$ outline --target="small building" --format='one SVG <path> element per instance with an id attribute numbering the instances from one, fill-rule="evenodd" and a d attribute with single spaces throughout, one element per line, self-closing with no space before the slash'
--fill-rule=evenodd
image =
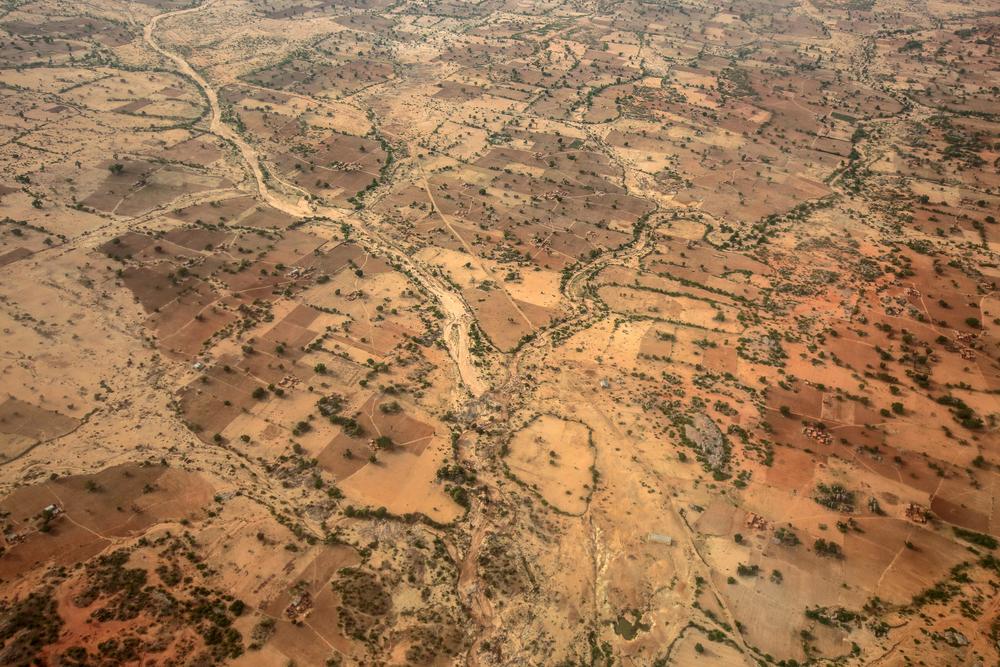
<path id="1" fill-rule="evenodd" d="M 925 524 L 928 522 L 928 513 L 927 509 L 915 503 L 909 503 L 905 509 L 905 514 L 908 519 L 916 523 Z"/>
<path id="2" fill-rule="evenodd" d="M 657 533 L 649 533 L 648 537 L 648 541 L 668 546 L 672 546 L 673 542 L 673 537 Z"/>

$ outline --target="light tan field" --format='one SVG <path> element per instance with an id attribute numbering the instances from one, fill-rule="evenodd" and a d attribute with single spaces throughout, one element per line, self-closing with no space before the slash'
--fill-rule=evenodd
<path id="1" fill-rule="evenodd" d="M 570 514 L 582 514 L 588 507 L 592 483 L 593 447 L 587 427 L 577 422 L 560 419 L 551 415 L 541 415 L 515 434 L 510 443 L 507 464 L 512 474 L 538 493 L 547 502 L 557 509 Z"/>

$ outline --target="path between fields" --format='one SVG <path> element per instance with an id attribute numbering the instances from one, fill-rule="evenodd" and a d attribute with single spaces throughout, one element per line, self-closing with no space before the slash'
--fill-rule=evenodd
<path id="1" fill-rule="evenodd" d="M 489 384 L 482 376 L 473 358 L 469 330 L 475 318 L 467 304 L 428 269 L 410 256 L 405 248 L 401 248 L 362 224 L 360 217 L 347 215 L 340 209 L 314 206 L 304 197 L 294 202 L 275 194 L 267 184 L 257 151 L 234 130 L 223 122 L 217 92 L 182 56 L 163 47 L 155 38 L 155 32 L 160 22 L 166 19 L 201 11 L 213 5 L 215 0 L 191 8 L 167 12 L 154 16 L 144 28 L 144 40 L 150 48 L 176 65 L 179 70 L 199 87 L 208 101 L 211 110 L 210 131 L 224 139 L 237 149 L 253 177 L 259 197 L 269 205 L 294 217 L 322 216 L 338 220 L 350 225 L 359 237 L 365 238 L 372 249 L 385 254 L 408 270 L 412 278 L 435 297 L 444 315 L 443 338 L 456 365 L 461 381 L 474 396 L 482 396 L 489 388 Z M 284 185 L 299 190 L 295 187 L 276 179 Z"/>

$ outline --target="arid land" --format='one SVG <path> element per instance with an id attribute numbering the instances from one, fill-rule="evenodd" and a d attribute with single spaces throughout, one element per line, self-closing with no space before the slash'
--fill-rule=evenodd
<path id="1" fill-rule="evenodd" d="M 0 12 L 0 665 L 427 665 L 605 667 L 685 665 L 999 665 L 1000 654 L 1000 2 L 924 0 L 583 1 L 335 0 L 5 0 Z"/>

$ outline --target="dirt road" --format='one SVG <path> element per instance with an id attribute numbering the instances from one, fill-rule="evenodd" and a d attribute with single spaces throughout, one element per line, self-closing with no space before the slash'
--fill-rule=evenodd
<path id="1" fill-rule="evenodd" d="M 217 92 L 182 56 L 167 49 L 158 42 L 155 35 L 158 26 L 163 20 L 206 10 L 215 3 L 210 0 L 198 6 L 156 15 L 145 25 L 144 40 L 152 50 L 174 63 L 180 73 L 192 80 L 201 90 L 210 106 L 210 131 L 230 143 L 239 153 L 254 179 L 259 197 L 269 205 L 294 217 L 310 217 L 327 218 L 348 224 L 368 250 L 385 256 L 405 269 L 438 303 L 445 316 L 443 327 L 443 338 L 455 363 L 462 383 L 475 398 L 488 391 L 489 385 L 476 365 L 471 350 L 469 330 L 476 318 L 460 296 L 456 294 L 441 280 L 435 277 L 427 267 L 410 257 L 406 249 L 379 235 L 356 214 L 347 214 L 341 209 L 314 206 L 303 196 L 292 202 L 287 196 L 276 194 L 268 184 L 256 149 L 222 120 L 222 113 Z M 298 189 L 276 179 L 291 190 Z"/>

